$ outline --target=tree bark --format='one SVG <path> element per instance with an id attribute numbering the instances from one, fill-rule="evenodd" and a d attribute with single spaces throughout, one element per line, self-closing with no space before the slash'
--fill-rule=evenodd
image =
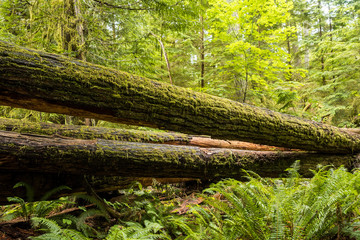
<path id="1" fill-rule="evenodd" d="M 205 73 L 205 53 L 204 40 L 205 42 L 204 35 L 205 35 L 203 14 L 200 14 L 200 22 L 201 26 L 200 39 L 200 76 L 201 82 L 200 87 L 203 88 L 205 87 L 205 81 L 204 77 Z"/>
<path id="2" fill-rule="evenodd" d="M 1 171 L 17 172 L 21 171 L 60 174 L 135 177 L 153 177 L 164 178 L 173 177 L 184 178 L 217 179 L 226 177 L 239 179 L 243 175 L 242 169 L 251 170 L 264 177 L 279 177 L 295 160 L 300 160 L 302 165 L 301 175 L 311 176 L 309 169 L 315 169 L 318 164 L 339 166 L 344 165 L 351 169 L 357 164 L 357 157 L 352 155 L 332 155 L 284 151 L 285 152 L 236 150 L 228 149 L 206 148 L 160 144 L 125 142 L 106 140 L 84 140 L 25 134 L 21 134 L 13 132 L 0 131 L 0 167 Z"/>
<path id="3" fill-rule="evenodd" d="M 318 0 L 318 4 L 319 20 L 319 36 L 321 42 L 322 40 L 323 34 L 322 17 L 323 19 L 322 12 L 322 4 L 321 0 Z M 320 53 L 321 55 L 320 59 L 321 67 L 322 81 L 322 85 L 326 85 L 326 80 L 324 70 L 325 72 L 325 64 L 324 51 L 320 49 Z"/>
<path id="4" fill-rule="evenodd" d="M 164 45 L 162 41 L 160 40 L 162 39 L 153 33 L 151 31 L 150 34 L 154 36 L 158 41 L 162 50 L 162 54 L 163 53 L 167 68 L 168 71 L 170 84 L 173 84 L 171 73 L 171 69 L 169 59 L 168 61 L 168 56 Z"/>
<path id="5" fill-rule="evenodd" d="M 0 118 L 0 130 L 34 134 L 58 136 L 59 137 L 68 137 L 80 139 L 100 139 L 150 143 L 158 143 L 174 145 L 186 145 L 210 148 L 225 148 L 249 150 L 262 151 L 280 151 L 291 150 L 283 148 L 237 141 L 229 141 L 213 139 L 207 136 L 199 136 L 189 135 L 173 132 L 148 131 L 129 129 L 119 129 L 99 127 L 93 127 L 74 125 L 65 125 L 45 123 L 37 123 L 15 119 Z"/>
<path id="6" fill-rule="evenodd" d="M 210 135 L 215 138 L 230 140 L 238 140 L 269 145 L 331 153 L 360 153 L 360 136 L 343 131 L 338 128 L 256 107 L 174 86 L 160 82 L 80 61 L 73 60 L 62 56 L 18 47 L 4 42 L 0 42 L 0 104 L 37 110 L 47 112 L 53 112 L 124 123 L 162 128 L 191 134 Z"/>

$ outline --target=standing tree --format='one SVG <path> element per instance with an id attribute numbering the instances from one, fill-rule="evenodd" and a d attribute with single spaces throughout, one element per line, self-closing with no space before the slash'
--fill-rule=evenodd
<path id="1" fill-rule="evenodd" d="M 281 83 L 280 77 L 282 73 L 288 72 L 289 68 L 287 63 L 288 55 L 281 45 L 293 30 L 291 27 L 284 27 L 290 16 L 289 10 L 292 6 L 291 2 L 281 1 L 268 1 L 264 0 L 250 1 L 231 1 L 213 0 L 209 2 L 211 6 L 207 12 L 211 22 L 210 32 L 213 38 L 212 41 L 217 42 L 222 49 L 218 51 L 216 50 L 212 52 L 214 58 L 221 58 L 221 62 L 218 62 L 221 73 L 228 83 L 227 87 L 232 90 L 233 96 L 236 100 L 243 102 L 247 102 L 266 105 L 266 100 L 264 96 L 270 96 L 273 90 L 272 85 Z"/>

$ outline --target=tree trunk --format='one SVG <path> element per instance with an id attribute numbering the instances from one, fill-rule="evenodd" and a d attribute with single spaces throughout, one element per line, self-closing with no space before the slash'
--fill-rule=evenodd
<path id="1" fill-rule="evenodd" d="M 322 17 L 322 7 L 321 0 L 318 0 L 318 4 L 319 18 L 319 38 L 321 42 L 322 40 L 323 34 Z M 320 60 L 321 64 L 322 81 L 322 85 L 326 85 L 326 80 L 324 70 L 325 72 L 325 64 L 324 51 L 322 50 L 320 50 L 321 54 Z"/>
<path id="2" fill-rule="evenodd" d="M 204 36 L 204 21 L 202 13 L 200 16 L 201 31 L 200 34 L 200 67 L 201 71 L 200 72 L 201 86 L 199 87 L 204 88 L 205 86 L 205 81 L 204 77 L 205 73 L 205 57 Z"/>
<path id="3" fill-rule="evenodd" d="M 47 112 L 53 112 L 138 125 L 157 127 L 193 134 L 202 134 L 225 140 L 235 140 L 300 149 L 331 153 L 360 153 L 360 136 L 343 131 L 338 128 L 256 107 L 174 86 L 100 66 L 71 59 L 58 55 L 18 47 L 4 42 L 0 42 L 0 104 L 37 110 Z"/>
<path id="4" fill-rule="evenodd" d="M 204 148 L 188 146 L 176 146 L 172 145 L 128 142 L 105 140 L 84 140 L 25 134 L 27 135 L 12 132 L 0 131 L 0 167 L 1 171 L 16 172 L 24 171 L 29 172 L 82 175 L 136 177 L 150 177 L 167 178 L 171 177 L 186 178 L 215 179 L 227 177 L 239 179 L 242 175 L 242 169 L 251 170 L 264 177 L 277 177 L 281 174 L 296 160 L 300 160 L 302 165 L 301 173 L 307 176 L 311 175 L 309 169 L 315 169 L 318 164 L 339 166 L 344 165 L 351 169 L 356 163 L 356 156 L 350 155 L 325 155 L 302 152 L 287 152 L 237 150 L 213 148 Z"/>
<path id="5" fill-rule="evenodd" d="M 195 136 L 172 132 L 147 131 L 128 129 L 119 129 L 99 127 L 94 127 L 70 125 L 64 125 L 44 123 L 36 123 L 15 119 L 0 118 L 0 130 L 9 131 L 13 131 L 21 133 L 25 133 L 45 135 L 51 135 L 55 137 L 66 137 L 91 140 L 92 139 L 100 139 L 150 143 L 157 143 L 175 145 L 187 145 L 211 148 L 225 148 L 249 150 L 264 151 L 280 151 L 291 150 L 283 148 L 237 141 L 228 141 L 215 139 L 205 136 Z"/>
<path id="6" fill-rule="evenodd" d="M 170 63 L 168 57 L 165 47 L 161 39 L 161 37 L 159 37 L 153 33 L 151 32 L 150 32 L 158 41 L 162 50 L 162 54 L 163 53 L 167 68 L 169 76 L 169 80 L 170 84 L 173 84 L 172 78 L 171 71 Z"/>

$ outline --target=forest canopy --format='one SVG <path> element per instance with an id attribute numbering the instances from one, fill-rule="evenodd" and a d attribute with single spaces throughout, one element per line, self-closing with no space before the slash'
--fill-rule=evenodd
<path id="1" fill-rule="evenodd" d="M 190 1 L 186 0 L 132 1 L 110 0 L 3 0 L 0 9 L 0 39 L 23 46 L 66 55 L 90 62 L 121 70 L 234 100 L 342 127 L 355 127 L 360 125 L 359 77 L 360 41 L 359 37 L 360 23 L 360 2 L 355 0 L 340 1 L 336 0 L 320 0 L 316 1 L 296 0 L 291 1 L 249 0 L 238 1 L 212 0 Z M 3 108 L 3 115 L 8 114 L 8 109 Z"/>

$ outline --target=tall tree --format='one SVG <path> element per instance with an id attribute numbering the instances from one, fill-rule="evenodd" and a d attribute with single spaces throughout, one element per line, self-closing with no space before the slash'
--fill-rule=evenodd
<path id="1" fill-rule="evenodd" d="M 291 2 L 266 0 L 246 1 L 248 0 L 237 1 L 211 0 L 210 3 L 211 7 L 207 12 L 211 22 L 210 32 L 214 42 L 218 42 L 222 49 L 217 52 L 212 50 L 213 57 L 223 59 L 219 63 L 222 75 L 227 81 L 235 99 L 242 102 L 248 102 L 267 105 L 263 96 L 270 96 L 269 92 L 273 91 L 272 84 L 280 82 L 281 73 L 287 72 L 289 68 L 287 63 L 288 55 L 281 46 L 293 29 L 284 26 L 290 15 L 289 11 L 292 6 Z"/>

